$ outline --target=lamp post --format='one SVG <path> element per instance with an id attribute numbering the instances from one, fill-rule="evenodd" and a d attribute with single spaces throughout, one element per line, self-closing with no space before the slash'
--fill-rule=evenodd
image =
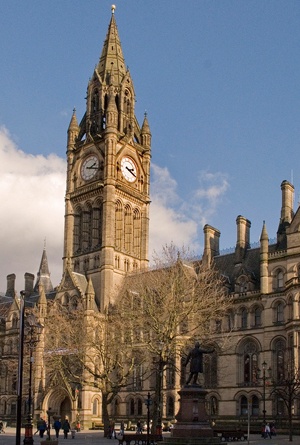
<path id="1" fill-rule="evenodd" d="M 38 341 L 38 337 L 43 327 L 40 323 L 38 323 L 35 316 L 31 314 L 27 318 L 25 322 L 25 334 L 29 335 L 28 346 L 29 344 L 29 355 L 30 359 L 29 366 L 29 375 L 28 398 L 28 409 L 27 422 L 25 426 L 25 432 L 24 445 L 31 445 L 34 443 L 33 436 L 32 413 L 32 374 L 33 356 L 33 352 L 34 346 Z"/>
<path id="2" fill-rule="evenodd" d="M 151 396 L 150 397 L 150 392 L 148 392 L 147 399 L 146 398 L 145 403 L 147 407 L 147 445 L 149 445 L 149 441 L 150 425 L 150 407 L 152 403 Z"/>
<path id="3" fill-rule="evenodd" d="M 25 291 L 20 291 L 20 310 L 19 333 L 19 343 L 18 366 L 18 375 L 17 398 L 17 410 L 16 433 L 16 445 L 20 445 L 21 441 L 21 435 L 22 413 L 22 393 L 23 371 L 23 362 L 24 340 L 24 326 L 25 304 L 24 298 L 25 296 Z"/>
<path id="4" fill-rule="evenodd" d="M 266 423 L 266 370 L 267 364 L 265 361 L 262 363 L 263 375 L 263 425 L 267 424 Z"/>
<path id="5" fill-rule="evenodd" d="M 161 437 L 162 437 L 162 398 L 163 376 L 163 371 L 165 363 L 163 357 L 163 342 L 160 342 L 158 346 L 159 354 L 158 366 L 157 379 L 156 389 L 157 407 L 158 415 L 156 429 L 156 434 Z"/>

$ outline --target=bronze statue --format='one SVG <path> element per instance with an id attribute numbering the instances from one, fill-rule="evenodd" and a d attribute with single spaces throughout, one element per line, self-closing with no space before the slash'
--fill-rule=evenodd
<path id="1" fill-rule="evenodd" d="M 203 372 L 203 354 L 213 353 L 215 349 L 201 349 L 200 347 L 200 343 L 196 342 L 194 347 L 189 353 L 187 357 L 185 363 L 185 367 L 190 361 L 190 374 L 188 380 L 186 381 L 186 385 L 188 385 L 192 379 L 193 377 L 193 385 L 197 385 L 198 374 Z"/>

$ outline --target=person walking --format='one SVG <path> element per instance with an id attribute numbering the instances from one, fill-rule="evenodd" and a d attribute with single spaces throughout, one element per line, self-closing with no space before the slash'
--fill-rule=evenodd
<path id="1" fill-rule="evenodd" d="M 265 426 L 265 434 L 264 438 L 270 437 L 269 438 L 271 439 L 272 437 L 269 423 L 268 422 Z"/>
<path id="2" fill-rule="evenodd" d="M 59 436 L 59 432 L 62 426 L 61 421 L 60 423 L 60 419 L 56 419 L 53 425 L 54 428 L 56 433 L 56 438 L 60 437 Z"/>
<path id="3" fill-rule="evenodd" d="M 70 429 L 70 424 L 68 420 L 68 417 L 65 417 L 65 419 L 62 423 L 62 426 L 61 424 L 64 434 L 64 439 L 68 439 L 68 434 L 71 428 Z"/>
<path id="4" fill-rule="evenodd" d="M 40 439 L 41 437 L 42 439 L 47 428 L 47 426 L 46 421 L 42 418 L 40 418 L 37 422 L 37 429 L 39 432 Z"/>

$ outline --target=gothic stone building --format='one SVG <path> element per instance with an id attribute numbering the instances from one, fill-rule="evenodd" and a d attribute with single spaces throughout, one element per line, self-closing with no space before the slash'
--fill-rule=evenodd
<path id="1" fill-rule="evenodd" d="M 125 64 L 115 19 L 113 12 L 101 56 L 87 87 L 86 111 L 79 124 L 74 110 L 68 130 L 63 275 L 61 283 L 54 289 L 51 283 L 46 253 L 44 249 L 36 283 L 32 274 L 25 273 L 26 305 L 38 308 L 41 323 L 47 314 L 47 301 L 57 299 L 67 304 L 77 297 L 88 303 L 90 309 L 102 312 L 108 305 L 111 291 L 128 273 L 147 268 L 149 231 L 151 136 L 147 115 L 140 126 L 135 115 L 135 94 L 131 75 Z M 250 221 L 239 215 L 237 219 L 237 241 L 235 251 L 220 255 L 219 248 L 220 231 L 208 225 L 204 227 L 205 244 L 202 260 L 210 267 L 214 264 L 223 276 L 225 285 L 234 302 L 232 310 L 225 319 L 212 322 L 212 336 L 217 346 L 220 336 L 229 336 L 228 347 L 217 355 L 210 356 L 204 374 L 204 384 L 208 391 L 207 404 L 212 420 L 217 423 L 225 420 L 244 423 L 250 406 L 252 420 L 261 421 L 264 413 L 267 419 L 281 422 L 286 412 L 281 399 L 271 395 L 271 388 L 262 377 L 262 369 L 265 363 L 277 377 L 290 359 L 299 364 L 299 327 L 300 211 L 293 213 L 293 186 L 285 180 L 282 184 L 282 207 L 276 242 L 269 243 L 266 225 L 262 228 L 260 245 L 254 248 L 250 246 Z M 47 372 L 43 365 L 43 337 L 34 351 L 35 359 L 33 386 L 34 392 L 34 417 L 43 416 L 49 407 L 61 416 L 68 415 L 73 422 L 79 416 L 84 429 L 101 422 L 101 394 L 96 389 L 72 386 L 61 381 L 47 383 Z M 0 391 L 0 418 L 13 423 L 16 417 L 17 377 L 16 370 L 11 371 L 7 365 L 9 359 L 16 356 L 18 345 L 20 302 L 15 290 L 15 275 L 8 276 L 7 292 L 0 300 L 1 327 L 0 332 L 1 364 Z M 146 407 L 144 401 L 151 386 L 150 382 L 142 382 L 121 392 L 110 408 L 112 417 L 119 421 L 146 418 Z M 173 421 L 178 408 L 178 391 L 180 387 L 180 376 L 167 374 L 163 378 L 163 420 Z M 294 415 L 299 416 L 299 406 L 294 406 Z M 23 411 L 27 408 L 25 394 Z"/>

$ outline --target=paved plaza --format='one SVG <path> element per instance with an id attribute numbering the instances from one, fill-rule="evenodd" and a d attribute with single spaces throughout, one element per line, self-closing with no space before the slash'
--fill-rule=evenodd
<path id="1" fill-rule="evenodd" d="M 71 442 L 70 445 L 92 445 L 96 444 L 101 445 L 118 445 L 118 441 L 115 439 L 107 439 L 103 437 L 103 431 L 96 431 L 88 430 L 76 433 L 75 438 L 71 440 L 71 436 L 69 433 L 68 442 L 64 439 L 62 433 L 59 439 L 59 443 L 60 445 Z M 269 443 L 273 445 L 287 445 L 290 443 L 287 435 L 278 435 L 270 439 L 263 439 L 258 435 L 254 435 L 250 437 L 249 443 L 255 445 L 261 445 Z M 15 445 L 16 443 L 15 428 L 6 428 L 6 432 L 0 435 L 0 445 Z M 300 436 L 293 436 L 293 445 L 300 445 Z M 40 445 L 41 440 L 38 436 L 34 436 L 34 445 Z M 24 431 L 22 431 L 21 440 L 21 445 L 23 445 Z M 241 442 L 234 442 L 247 445 L 248 441 Z M 171 433 L 164 433 L 164 436 L 169 437 Z M 54 439 L 54 434 L 52 436 Z"/>

